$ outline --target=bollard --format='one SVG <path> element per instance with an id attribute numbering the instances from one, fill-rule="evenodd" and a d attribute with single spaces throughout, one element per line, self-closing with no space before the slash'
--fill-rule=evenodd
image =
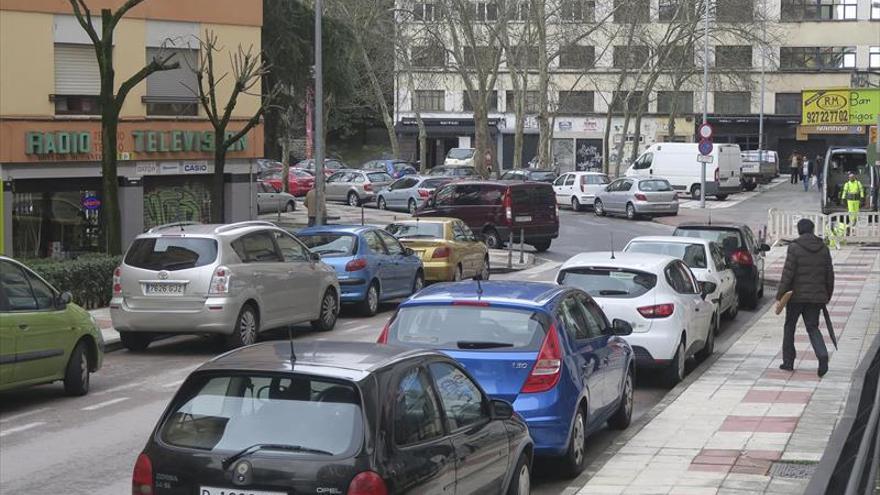
<path id="1" fill-rule="evenodd" d="M 520 235 L 520 255 L 519 264 L 521 265 L 525 263 L 524 258 L 524 228 L 521 228 Z"/>
<path id="2" fill-rule="evenodd" d="M 513 239 L 513 235 L 512 231 L 509 232 L 508 253 L 508 260 L 507 265 L 508 269 L 512 269 Z"/>

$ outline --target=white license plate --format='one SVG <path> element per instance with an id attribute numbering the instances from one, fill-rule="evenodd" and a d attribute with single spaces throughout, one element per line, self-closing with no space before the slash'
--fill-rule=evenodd
<path id="1" fill-rule="evenodd" d="M 532 217 L 530 216 L 516 216 L 515 219 L 516 222 L 528 222 L 532 221 Z"/>
<path id="2" fill-rule="evenodd" d="M 287 492 L 265 491 L 259 491 L 244 489 L 224 488 L 208 487 L 202 486 L 200 488 L 199 495 L 287 495 Z"/>
<path id="3" fill-rule="evenodd" d="M 179 283 L 145 283 L 145 293 L 148 295 L 184 295 L 185 284 Z"/>

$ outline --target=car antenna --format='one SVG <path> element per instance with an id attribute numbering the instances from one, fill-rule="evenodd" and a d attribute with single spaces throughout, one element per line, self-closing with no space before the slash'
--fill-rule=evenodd
<path id="1" fill-rule="evenodd" d="M 287 325 L 288 333 L 288 337 L 290 349 L 290 358 L 291 368 L 295 364 L 296 358 L 294 346 L 293 334 L 292 325 Z"/>
<path id="2" fill-rule="evenodd" d="M 478 297 L 482 296 L 483 292 L 483 290 L 481 284 L 481 278 L 477 278 L 476 280 L 477 284 L 477 291 Z"/>
<path id="3" fill-rule="evenodd" d="M 613 233 L 614 232 L 609 232 L 610 236 L 611 248 L 611 258 L 612 260 L 616 259 L 614 252 Z"/>

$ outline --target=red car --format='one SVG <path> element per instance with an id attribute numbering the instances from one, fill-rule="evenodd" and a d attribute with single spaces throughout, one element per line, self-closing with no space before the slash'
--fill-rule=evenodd
<path id="1" fill-rule="evenodd" d="M 313 175 L 306 171 L 293 168 L 289 170 L 289 193 L 295 196 L 304 196 L 309 190 L 313 188 L 315 179 Z M 264 176 L 263 181 L 279 189 L 282 189 L 282 171 L 277 171 Z"/>

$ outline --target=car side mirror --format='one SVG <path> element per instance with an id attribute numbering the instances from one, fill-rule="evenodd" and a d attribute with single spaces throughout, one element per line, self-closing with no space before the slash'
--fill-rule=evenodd
<path id="1" fill-rule="evenodd" d="M 310 252 L 309 258 L 310 256 L 310 261 L 314 262 L 318 262 L 321 261 L 321 257 L 320 253 L 312 252 Z"/>
<path id="2" fill-rule="evenodd" d="M 763 243 L 759 246 L 759 250 L 763 252 L 767 252 L 771 249 L 769 245 L 765 243 Z"/>
<path id="3" fill-rule="evenodd" d="M 507 420 L 513 417 L 514 411 L 513 406 L 509 402 L 498 399 L 494 399 L 490 401 L 491 415 L 492 419 L 501 420 Z"/>
<path id="4" fill-rule="evenodd" d="M 416 253 L 415 252 L 412 248 L 406 247 L 405 247 L 403 251 L 405 256 L 412 256 Z"/>
<path id="5" fill-rule="evenodd" d="M 57 307 L 61 308 L 65 308 L 69 304 L 72 302 L 72 294 L 68 291 L 63 291 L 57 298 Z"/>
<path id="6" fill-rule="evenodd" d="M 611 326 L 610 331 L 611 335 L 622 336 L 627 336 L 632 334 L 633 330 L 632 325 L 628 322 L 624 320 L 620 319 L 614 319 Z"/>
<path id="7" fill-rule="evenodd" d="M 701 298 L 705 300 L 708 296 L 708 295 L 712 293 L 716 290 L 717 286 L 714 282 L 699 282 L 700 288 L 700 294 Z"/>

